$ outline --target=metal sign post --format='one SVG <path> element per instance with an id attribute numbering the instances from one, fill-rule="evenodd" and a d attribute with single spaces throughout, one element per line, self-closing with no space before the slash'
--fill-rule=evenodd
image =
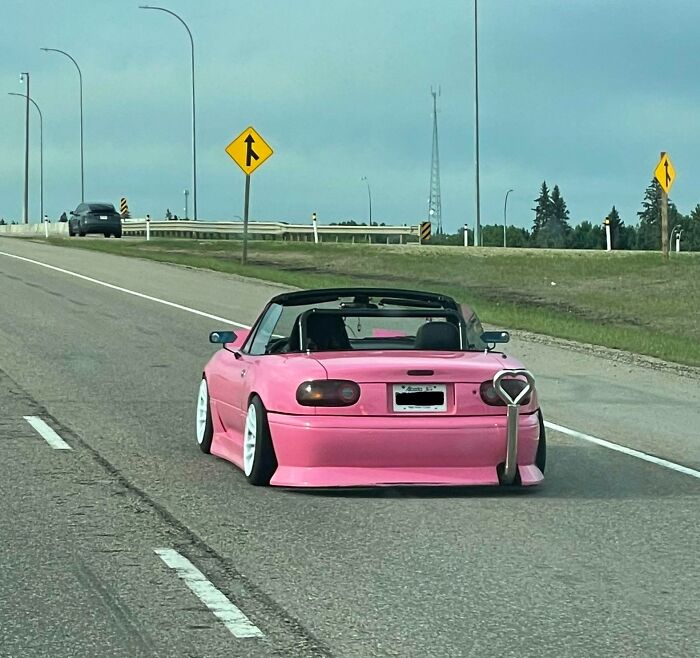
<path id="1" fill-rule="evenodd" d="M 606 238 L 606 250 L 611 252 L 612 248 L 611 233 L 610 218 L 606 217 L 603 223 L 604 223 Z"/>
<path id="2" fill-rule="evenodd" d="M 49 236 L 48 219 L 48 215 L 44 214 L 43 219 L 44 226 L 45 230 L 45 238 L 47 238 L 47 240 Z"/>
<path id="3" fill-rule="evenodd" d="M 247 263 L 247 239 L 249 210 L 250 178 L 251 174 L 273 154 L 273 150 L 251 125 L 226 147 L 225 151 L 243 171 L 246 177 L 245 185 L 242 265 Z"/>
<path id="4" fill-rule="evenodd" d="M 317 224 L 317 216 L 316 212 L 312 212 L 312 220 L 314 237 L 314 241 L 317 245 L 319 241 L 319 240 Z"/>
<path id="5" fill-rule="evenodd" d="M 468 225 L 465 224 L 463 228 L 464 247 L 468 247 L 469 245 Z"/>
<path id="6" fill-rule="evenodd" d="M 250 182 L 250 174 L 246 174 L 245 179 L 244 207 L 243 224 L 243 238 L 242 257 L 241 261 L 243 265 L 247 263 L 247 250 L 248 232 L 249 210 Z"/>
<path id="7" fill-rule="evenodd" d="M 149 214 L 147 214 L 146 217 L 146 241 L 150 241 L 150 225 L 151 219 Z"/>

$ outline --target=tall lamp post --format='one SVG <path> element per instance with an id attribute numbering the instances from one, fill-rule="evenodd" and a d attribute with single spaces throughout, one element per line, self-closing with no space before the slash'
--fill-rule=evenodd
<path id="1" fill-rule="evenodd" d="M 144 5 L 138 8 L 161 11 L 171 15 L 177 19 L 185 28 L 189 37 L 191 48 L 191 95 L 192 117 L 192 181 L 193 203 L 193 218 L 196 222 L 198 218 L 197 203 L 197 186 L 196 163 L 196 117 L 195 94 L 195 64 L 194 43 L 192 34 L 190 29 L 184 20 L 178 14 L 168 9 L 154 6 Z"/>
<path id="2" fill-rule="evenodd" d="M 83 127 L 83 81 L 81 69 L 75 59 L 68 53 L 60 49 L 48 48 L 41 48 L 42 51 L 49 52 L 55 52 L 63 55 L 72 61 L 78 71 L 79 79 L 79 83 L 80 119 L 80 149 L 81 183 L 81 202 L 84 202 L 85 198 L 84 190 L 84 150 Z"/>
<path id="3" fill-rule="evenodd" d="M 504 203 L 504 216 L 503 239 L 503 247 L 505 248 L 507 245 L 506 231 L 507 227 L 507 206 L 509 194 L 515 190 L 509 189 L 506 193 Z"/>
<path id="4" fill-rule="evenodd" d="M 188 203 L 189 191 L 188 189 L 184 189 L 185 206 L 184 211 L 185 209 L 185 220 L 188 220 Z"/>
<path id="5" fill-rule="evenodd" d="M 478 32 L 477 28 L 478 12 L 478 0 L 474 0 L 474 53 L 475 87 L 475 160 L 476 215 L 475 230 L 475 246 L 481 246 L 482 242 L 480 214 L 480 164 L 479 141 L 479 93 L 478 70 Z"/>
<path id="6" fill-rule="evenodd" d="M 362 176 L 361 180 L 366 182 L 368 195 L 369 213 L 369 227 L 372 227 L 372 201 L 370 184 L 366 176 Z"/>
<path id="7" fill-rule="evenodd" d="M 38 113 L 40 121 L 40 210 L 42 221 L 44 216 L 44 202 L 43 179 L 43 117 L 40 109 L 37 103 L 29 96 L 29 100 L 34 106 Z M 8 92 L 8 95 L 17 96 L 25 99 L 26 95 L 12 92 Z"/>
<path id="8" fill-rule="evenodd" d="M 28 72 L 24 72 L 20 74 L 20 83 L 26 82 L 26 98 L 25 121 L 25 139 L 24 188 L 23 211 L 23 219 L 25 224 L 28 224 L 29 218 L 28 200 L 29 174 L 29 110 L 30 92 L 29 87 L 30 77 Z"/>
<path id="9" fill-rule="evenodd" d="M 370 184 L 368 178 L 364 175 L 361 180 L 366 182 L 368 195 L 369 211 L 369 227 L 372 228 L 372 201 Z M 369 241 L 371 244 L 371 232 L 369 235 Z"/>

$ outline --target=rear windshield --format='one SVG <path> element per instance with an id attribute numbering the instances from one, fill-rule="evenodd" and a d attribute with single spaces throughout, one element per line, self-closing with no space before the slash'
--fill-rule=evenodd
<path id="1" fill-rule="evenodd" d="M 264 354 L 302 351 L 306 348 L 314 351 L 339 350 L 413 350 L 418 349 L 459 350 L 484 350 L 486 346 L 481 339 L 482 327 L 473 311 L 465 320 L 465 335 L 460 339 L 459 322 L 455 317 L 443 317 L 444 310 L 404 308 L 408 312 L 416 313 L 414 317 L 393 317 L 381 314 L 383 309 L 399 310 L 402 306 L 388 305 L 379 305 L 364 315 L 362 310 L 356 309 L 347 315 L 343 315 L 338 301 L 304 306 L 285 306 L 273 304 L 260 324 L 250 347 L 250 352 L 254 354 Z M 301 315 L 311 309 L 317 309 L 326 318 L 317 318 L 314 324 L 316 328 L 309 327 L 303 348 L 299 342 L 299 329 L 295 328 Z M 452 332 L 447 326 L 442 330 L 437 327 L 427 330 L 424 325 L 434 323 L 457 325 Z M 341 311 L 333 318 L 322 312 L 326 309 Z"/>
<path id="2" fill-rule="evenodd" d="M 93 213 L 116 213 L 115 207 L 110 204 L 88 204 L 88 212 Z"/>

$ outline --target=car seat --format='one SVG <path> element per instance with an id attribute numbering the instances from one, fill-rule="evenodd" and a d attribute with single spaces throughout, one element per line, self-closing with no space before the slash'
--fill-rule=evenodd
<path id="1" fill-rule="evenodd" d="M 435 350 L 456 351 L 461 350 L 459 330 L 452 322 L 440 321 L 436 322 L 428 322 L 420 326 L 416 334 L 415 345 L 415 350 Z"/>

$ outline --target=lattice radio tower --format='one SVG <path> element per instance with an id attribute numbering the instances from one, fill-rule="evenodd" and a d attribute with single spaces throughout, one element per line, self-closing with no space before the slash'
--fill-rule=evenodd
<path id="1" fill-rule="evenodd" d="M 431 94 L 433 98 L 433 135 L 430 186 L 430 191 L 428 211 L 428 219 L 434 226 L 435 233 L 441 235 L 443 231 L 441 211 L 440 175 L 437 114 L 437 97 L 442 94 L 439 86 L 437 92 L 431 87 Z"/>

